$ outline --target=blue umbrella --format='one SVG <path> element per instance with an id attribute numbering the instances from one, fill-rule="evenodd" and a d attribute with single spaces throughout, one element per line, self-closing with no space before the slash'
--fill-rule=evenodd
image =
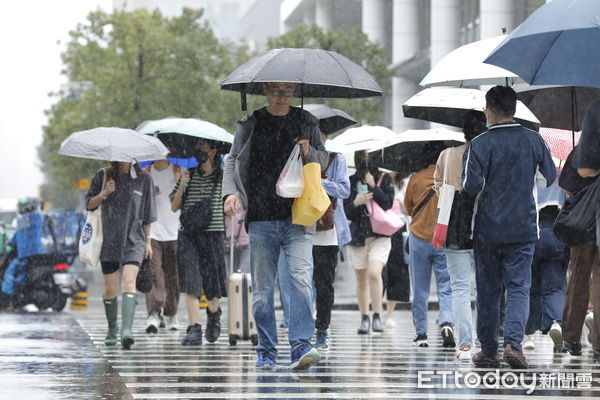
<path id="1" fill-rule="evenodd" d="M 532 85 L 553 85 L 580 86 L 600 88 L 600 17 L 600 0 L 553 0 L 538 9 L 509 35 L 483 62 L 498 66 L 513 72 Z"/>
<path id="2" fill-rule="evenodd" d="M 196 158 L 192 157 L 190 158 L 167 158 L 168 161 L 172 164 L 177 165 L 183 168 L 189 169 L 198 166 L 198 162 L 197 162 Z M 153 161 L 146 161 L 144 162 L 140 162 L 139 164 L 141 168 L 145 168 L 153 163 Z"/>

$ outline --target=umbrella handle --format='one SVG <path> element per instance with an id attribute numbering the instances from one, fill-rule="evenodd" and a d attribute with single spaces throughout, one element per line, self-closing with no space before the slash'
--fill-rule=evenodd
<path id="1" fill-rule="evenodd" d="M 234 260 L 234 246 L 235 226 L 235 220 L 234 216 L 230 216 L 231 220 L 230 219 L 230 224 L 231 230 L 229 243 L 230 247 L 230 274 L 234 272 L 234 264 L 233 266 Z"/>
<path id="2" fill-rule="evenodd" d="M 245 83 L 241 83 L 241 88 L 240 92 L 241 98 L 241 110 L 243 111 L 247 111 L 247 102 L 246 89 L 246 85 Z"/>

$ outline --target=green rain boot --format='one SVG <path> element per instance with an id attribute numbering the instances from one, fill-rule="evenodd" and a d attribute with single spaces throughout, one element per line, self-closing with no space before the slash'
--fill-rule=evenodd
<path id="1" fill-rule="evenodd" d="M 117 322 L 118 308 L 118 297 L 110 299 L 103 299 L 106 317 L 108 322 L 108 332 L 105 338 L 104 342 L 106 346 L 114 346 L 117 344 L 118 338 L 117 336 L 119 331 Z"/>
<path id="2" fill-rule="evenodd" d="M 133 292 L 124 292 L 122 295 L 122 320 L 121 341 L 123 349 L 129 350 L 134 343 L 134 340 L 132 332 L 132 328 L 134 317 L 136 305 L 136 294 Z"/>

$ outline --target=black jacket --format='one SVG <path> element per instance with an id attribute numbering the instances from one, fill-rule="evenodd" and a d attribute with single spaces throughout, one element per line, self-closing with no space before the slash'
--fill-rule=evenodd
<path id="1" fill-rule="evenodd" d="M 387 237 L 383 235 L 373 233 L 366 205 L 362 205 L 355 207 L 353 203 L 357 195 L 357 183 L 359 180 L 356 174 L 350 177 L 350 186 L 351 192 L 349 197 L 344 200 L 344 209 L 347 217 L 350 222 L 350 230 L 352 239 L 349 245 L 360 247 L 365 246 L 365 238 L 370 237 Z M 393 204 L 395 194 L 394 189 L 394 185 L 390 176 L 385 174 L 379 187 L 375 187 L 370 189 L 373 193 L 373 198 L 382 209 L 387 210 L 391 208 Z M 377 169 L 371 171 L 377 184 L 382 172 Z"/>

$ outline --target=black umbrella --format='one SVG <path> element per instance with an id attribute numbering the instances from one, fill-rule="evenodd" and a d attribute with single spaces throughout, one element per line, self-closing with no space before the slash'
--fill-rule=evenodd
<path id="1" fill-rule="evenodd" d="M 570 130 L 574 132 L 582 130 L 582 122 L 585 111 L 591 102 L 600 98 L 600 89 L 595 88 L 571 86 L 543 86 L 515 85 L 514 89 L 516 90 L 518 99 L 526 105 L 536 116 L 540 120 L 541 126 L 552 128 Z"/>
<path id="2" fill-rule="evenodd" d="M 298 83 L 295 96 L 303 98 L 359 98 L 381 96 L 383 91 L 371 75 L 360 66 L 347 58 L 335 52 L 318 49 L 283 48 L 270 50 L 263 54 L 251 59 L 237 68 L 221 82 L 221 89 L 241 92 L 242 99 L 242 110 L 246 109 L 246 94 L 263 95 L 262 83 L 275 82 L 281 82 Z"/>
<path id="3" fill-rule="evenodd" d="M 344 111 L 337 109 L 333 109 L 324 104 L 308 104 L 304 105 L 304 109 L 308 111 L 319 120 L 319 128 L 321 132 L 327 135 L 351 126 L 357 123 L 357 121 Z"/>

